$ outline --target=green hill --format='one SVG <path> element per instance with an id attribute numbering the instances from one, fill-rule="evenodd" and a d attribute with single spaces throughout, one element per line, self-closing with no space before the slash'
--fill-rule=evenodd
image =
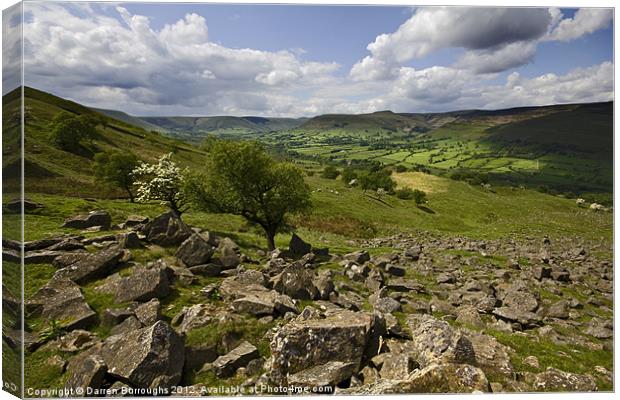
<path id="1" fill-rule="evenodd" d="M 131 151 L 144 161 L 153 161 L 162 155 L 172 151 L 180 164 L 191 167 L 199 165 L 203 153 L 197 148 L 189 144 L 151 132 L 99 113 L 81 105 L 38 90 L 26 87 L 25 92 L 25 168 L 24 172 L 27 192 L 51 193 L 74 196 L 114 197 L 123 194 L 103 187 L 93 179 L 92 165 L 94 153 L 117 150 L 125 152 Z M 106 123 L 97 126 L 98 137 L 93 141 L 92 145 L 81 154 L 74 154 L 54 147 L 49 140 L 49 123 L 54 116 L 62 110 L 79 115 L 86 114 L 103 119 Z M 19 168 L 20 159 L 17 151 L 19 138 L 19 92 L 15 91 L 4 96 L 3 118 L 5 122 L 3 133 L 3 171 L 9 178 L 5 180 L 5 192 L 17 191 L 19 183 L 16 172 Z"/>
<path id="2" fill-rule="evenodd" d="M 138 117 L 135 117 L 124 112 L 116 110 L 93 108 L 91 107 L 92 110 L 96 112 L 107 116 L 120 121 L 125 122 L 129 124 L 143 129 L 149 131 L 153 131 L 163 133 L 167 133 L 166 129 L 154 124 L 152 124 Z"/>
<path id="3" fill-rule="evenodd" d="M 199 117 L 172 117 L 140 117 L 139 119 L 151 125 L 155 125 L 166 131 L 172 136 L 186 141 L 200 143 L 206 136 L 211 135 L 222 137 L 242 138 L 255 136 L 274 131 L 293 129 L 297 127 L 305 121 L 305 118 L 270 118 L 250 116 L 241 117 L 227 116 Z"/>

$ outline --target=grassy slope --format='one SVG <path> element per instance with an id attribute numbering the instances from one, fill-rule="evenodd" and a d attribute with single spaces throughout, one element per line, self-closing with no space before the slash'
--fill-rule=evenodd
<path id="1" fill-rule="evenodd" d="M 183 166 L 194 167 L 199 166 L 203 153 L 195 147 L 180 141 L 168 138 L 156 133 L 146 131 L 142 129 L 107 117 L 107 127 L 97 126 L 99 136 L 94 142 L 90 149 L 86 149 L 80 154 L 69 153 L 52 146 L 48 139 L 50 120 L 59 112 L 63 110 L 78 114 L 101 115 L 83 106 L 34 89 L 26 88 L 25 96 L 26 124 L 25 135 L 26 193 L 39 192 L 60 194 L 74 196 L 119 196 L 123 193 L 102 187 L 94 181 L 92 174 L 92 164 L 94 153 L 102 151 L 132 151 L 142 160 L 152 162 L 165 153 L 173 151 L 178 162 Z M 5 154 L 3 170 L 14 168 L 18 159 L 17 155 L 6 157 L 7 153 L 12 151 L 15 146 L 10 143 L 3 143 Z M 18 98 L 8 98 L 4 110 L 5 115 L 10 115 L 19 105 Z M 17 137 L 16 131 L 20 125 L 10 125 L 4 137 Z M 8 186 L 15 186 L 15 182 L 8 182 Z"/>

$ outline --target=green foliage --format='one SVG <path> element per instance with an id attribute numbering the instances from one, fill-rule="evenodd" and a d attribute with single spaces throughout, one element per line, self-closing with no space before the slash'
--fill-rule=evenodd
<path id="1" fill-rule="evenodd" d="M 420 190 L 416 189 L 414 189 L 412 195 L 416 205 L 420 205 L 426 203 L 427 201 L 427 197 L 426 193 Z"/>
<path id="2" fill-rule="evenodd" d="M 346 167 L 342 172 L 341 177 L 342 181 L 346 184 L 348 184 L 353 180 L 358 178 L 358 171 L 355 169 L 350 167 Z"/>
<path id="3" fill-rule="evenodd" d="M 39 333 L 39 338 L 44 341 L 47 341 L 56 339 L 63 335 L 65 332 L 58 320 L 54 319 L 49 322 L 48 326 Z"/>
<path id="4" fill-rule="evenodd" d="M 188 176 L 186 189 L 193 202 L 198 208 L 213 212 L 240 215 L 249 221 L 262 227 L 267 237 L 269 250 L 275 248 L 274 240 L 276 233 L 285 227 L 287 215 L 304 211 L 310 208 L 310 187 L 305 183 L 303 172 L 292 164 L 275 162 L 258 142 L 241 142 L 219 141 L 211 147 L 204 172 Z"/>
<path id="5" fill-rule="evenodd" d="M 400 173 L 406 172 L 408 170 L 407 167 L 401 164 L 398 164 L 395 168 L 395 172 Z"/>
<path id="6" fill-rule="evenodd" d="M 358 178 L 358 182 L 361 188 L 365 190 L 375 190 L 382 189 L 389 193 L 393 193 L 396 184 L 391 177 L 391 171 L 385 169 L 381 169 L 376 171 L 365 171 L 359 174 Z"/>
<path id="7" fill-rule="evenodd" d="M 120 188 L 126 191 L 129 197 L 131 202 L 134 202 L 134 195 L 132 189 L 134 182 L 133 170 L 138 166 L 138 159 L 132 152 L 125 152 L 115 151 L 110 153 L 100 153 L 96 154 L 93 166 L 96 178 L 106 183 Z"/>
<path id="8" fill-rule="evenodd" d="M 63 150 L 71 152 L 78 152 L 84 140 L 92 141 L 96 135 L 96 128 L 97 122 L 91 117 L 87 115 L 78 115 L 72 114 L 66 111 L 62 111 L 55 115 L 51 122 L 49 127 L 51 131 L 50 138 L 51 142 L 57 147 Z"/>
<path id="9" fill-rule="evenodd" d="M 336 179 L 340 174 L 340 172 L 335 166 L 331 165 L 327 165 L 323 170 L 321 174 L 321 177 L 327 179 Z"/>
<path id="10" fill-rule="evenodd" d="M 405 187 L 406 188 L 399 189 L 395 191 L 395 195 L 399 198 L 404 200 L 408 200 L 413 199 L 414 195 L 414 191 L 412 189 Z"/>
<path id="11" fill-rule="evenodd" d="M 156 164 L 143 163 L 136 167 L 131 174 L 137 187 L 137 200 L 141 202 L 155 201 L 159 201 L 160 204 L 165 205 L 178 216 L 187 210 L 188 203 L 186 194 L 184 190 L 185 186 L 185 174 L 172 159 L 173 153 L 168 153 L 159 158 Z"/>

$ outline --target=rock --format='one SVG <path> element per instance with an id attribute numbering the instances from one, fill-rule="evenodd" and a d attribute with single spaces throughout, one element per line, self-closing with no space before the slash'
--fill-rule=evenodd
<path id="1" fill-rule="evenodd" d="M 202 368 L 207 363 L 211 363 L 218 358 L 217 345 L 200 343 L 185 347 L 185 355 L 184 374 L 189 374 Z"/>
<path id="2" fill-rule="evenodd" d="M 534 312 L 538 309 L 539 305 L 538 295 L 535 295 L 529 291 L 527 291 L 524 289 L 519 288 L 517 289 L 511 289 L 506 292 L 502 297 L 503 306 L 508 307 L 524 312 Z"/>
<path id="3" fill-rule="evenodd" d="M 65 353 L 76 353 L 87 349 L 95 345 L 101 341 L 96 335 L 91 332 L 84 330 L 77 329 L 71 331 L 52 342 L 49 342 L 46 346 L 52 349 L 56 349 Z"/>
<path id="4" fill-rule="evenodd" d="M 407 322 L 412 331 L 413 343 L 413 348 L 415 355 L 415 359 L 419 362 L 421 367 L 425 367 L 433 363 L 443 361 L 455 363 L 467 363 L 471 364 L 475 363 L 475 354 L 472 343 L 461 331 L 453 329 L 447 322 L 439 320 L 429 315 L 424 314 L 420 315 L 410 315 Z"/>
<path id="5" fill-rule="evenodd" d="M 360 250 L 362 251 L 358 251 L 350 253 L 349 253 L 343 256 L 343 259 L 348 260 L 354 262 L 359 265 L 361 265 L 369 261 L 370 261 L 370 256 L 368 252 L 364 250 Z"/>
<path id="6" fill-rule="evenodd" d="M 318 299 L 320 296 L 319 292 L 314 285 L 313 279 L 314 277 L 312 272 L 300 266 L 294 264 L 284 269 L 284 271 L 273 279 L 273 289 L 280 293 L 285 294 L 295 299 L 310 300 Z"/>
<path id="7" fill-rule="evenodd" d="M 249 270 L 227 278 L 223 280 L 218 289 L 219 295 L 226 300 L 233 300 L 244 297 L 251 292 L 267 291 L 269 290 L 265 287 L 267 283 L 265 277 L 261 272 L 254 270 Z"/>
<path id="8" fill-rule="evenodd" d="M 7 209 L 12 212 L 21 212 L 23 204 L 23 209 L 25 212 L 34 210 L 38 208 L 42 208 L 44 206 L 41 204 L 28 199 L 15 199 L 10 201 L 6 205 Z"/>
<path id="9" fill-rule="evenodd" d="M 272 363 L 271 374 L 273 381 L 279 384 L 286 382 L 287 375 L 292 374 L 334 361 L 339 361 L 343 363 L 353 363 L 356 371 L 369 348 L 376 348 L 379 338 L 375 333 L 375 319 L 372 315 L 347 311 L 341 311 L 328 314 L 324 319 L 317 319 L 316 313 L 310 312 L 308 316 L 305 310 L 299 317 L 280 328 L 271 341 Z"/>
<path id="10" fill-rule="evenodd" d="M 378 290 L 383 286 L 384 280 L 382 273 L 377 269 L 372 269 L 368 274 L 368 276 L 365 281 L 365 285 L 369 290 L 373 291 L 373 292 Z"/>
<path id="11" fill-rule="evenodd" d="M 182 260 L 186 266 L 191 267 L 198 265 L 205 264 L 210 261 L 214 251 L 213 247 L 199 234 L 193 234 L 184 241 L 178 249 L 175 256 Z"/>
<path id="12" fill-rule="evenodd" d="M 398 380 L 402 380 L 407 378 L 411 372 L 417 368 L 418 364 L 413 360 L 409 354 L 399 354 L 385 353 L 386 355 L 382 363 L 379 373 L 382 379 Z"/>
<path id="13" fill-rule="evenodd" d="M 158 321 L 152 326 L 136 330 L 120 335 L 112 336 L 106 339 L 96 351 L 101 356 L 108 367 L 108 374 L 134 386 L 142 388 L 168 388 L 176 385 L 180 382 L 184 363 L 184 339 L 175 332 L 166 322 Z"/>
<path id="14" fill-rule="evenodd" d="M 405 268 L 392 264 L 387 264 L 385 268 L 386 272 L 391 275 L 400 277 L 405 276 L 406 272 Z"/>
<path id="15" fill-rule="evenodd" d="M 191 267 L 189 269 L 193 274 L 198 275 L 209 277 L 215 277 L 220 275 L 222 271 L 222 266 L 215 264 L 212 263 L 208 264 L 204 264 Z"/>
<path id="16" fill-rule="evenodd" d="M 41 316 L 46 322 L 57 321 L 63 328 L 68 330 L 87 327 L 96 321 L 96 313 L 90 308 L 81 292 L 80 287 L 71 280 L 63 278 L 52 278 L 49 282 L 35 293 L 26 303 L 27 311 L 34 316 Z"/>
<path id="17" fill-rule="evenodd" d="M 88 388 L 93 389 L 101 388 L 104 382 L 104 378 L 108 368 L 103 359 L 96 355 L 85 357 L 78 357 L 77 360 L 73 360 L 69 364 L 67 373 L 69 377 L 64 385 L 65 389 L 72 389 L 77 391 L 76 395 L 79 397 L 83 396 Z"/>
<path id="18" fill-rule="evenodd" d="M 551 274 L 552 270 L 549 266 L 545 265 L 537 265 L 533 267 L 532 267 L 530 271 L 533 278 L 538 280 L 540 281 L 543 279 L 547 279 L 551 278 Z"/>
<path id="19" fill-rule="evenodd" d="M 123 321 L 119 324 L 113 327 L 110 332 L 111 335 L 116 335 L 130 332 L 141 328 L 143 326 L 138 319 L 134 316 L 130 316 Z"/>
<path id="20" fill-rule="evenodd" d="M 183 307 L 181 311 L 172 319 L 172 325 L 181 333 L 186 333 L 193 329 L 204 327 L 214 322 L 218 318 L 217 309 L 214 305 L 208 304 L 195 304 L 188 307 Z"/>
<path id="21" fill-rule="evenodd" d="M 274 306 L 275 292 L 256 292 L 237 299 L 232 302 L 231 306 L 237 313 L 246 313 L 258 316 L 270 315 L 274 313 Z"/>
<path id="22" fill-rule="evenodd" d="M 566 372 L 550 367 L 546 371 L 539 373 L 535 376 L 533 384 L 535 389 L 541 391 L 557 391 L 580 392 L 591 392 L 597 390 L 597 386 L 594 380 L 591 376 L 574 374 Z"/>
<path id="23" fill-rule="evenodd" d="M 508 378 L 513 379 L 515 375 L 514 368 L 510 360 L 512 349 L 500 343 L 492 336 L 477 332 L 467 331 L 467 337 L 471 343 L 474 351 L 475 359 L 475 365 L 488 371 L 491 370 L 495 373 L 503 375 Z"/>
<path id="24" fill-rule="evenodd" d="M 133 249 L 142 248 L 142 245 L 136 232 L 130 232 L 126 233 L 118 234 L 117 240 L 121 248 L 129 249 Z"/>
<path id="25" fill-rule="evenodd" d="M 69 239 L 63 240 L 60 242 L 47 247 L 47 251 L 66 251 L 85 250 L 85 246 L 79 241 L 71 238 Z"/>
<path id="26" fill-rule="evenodd" d="M 355 363 L 348 363 L 337 361 L 331 361 L 324 364 L 315 366 L 288 376 L 288 384 L 290 385 L 313 389 L 330 387 L 332 388 L 351 377 L 356 371 L 356 367 Z"/>
<path id="27" fill-rule="evenodd" d="M 608 339 L 613 338 L 613 324 L 609 321 L 602 320 L 597 318 L 593 318 L 588 325 L 588 327 L 585 331 L 585 333 L 594 337 L 598 339 Z"/>
<path id="28" fill-rule="evenodd" d="M 24 264 L 51 264 L 57 257 L 62 256 L 67 253 L 63 251 L 40 250 L 36 251 L 30 251 L 24 253 Z M 18 253 L 14 257 L 8 256 L 3 257 L 9 261 L 20 262 Z M 2 253 L 4 255 L 6 251 Z"/>
<path id="29" fill-rule="evenodd" d="M 383 395 L 390 394 L 435 393 L 460 393 L 487 392 L 491 389 L 489 383 L 483 371 L 476 367 L 465 364 L 432 364 L 422 369 L 416 370 L 404 380 L 380 380 L 358 387 L 347 389 L 339 393 L 344 394 Z"/>
<path id="30" fill-rule="evenodd" d="M 529 356 L 523 359 L 523 364 L 527 365 L 533 368 L 538 369 L 540 368 L 540 364 L 538 358 L 535 356 Z"/>
<path id="31" fill-rule="evenodd" d="M 452 274 L 448 274 L 444 273 L 437 276 L 436 281 L 439 284 L 452 284 L 456 283 L 456 279 Z"/>
<path id="32" fill-rule="evenodd" d="M 469 325 L 478 328 L 483 328 L 485 325 L 480 316 L 476 307 L 469 305 L 464 305 L 457 308 L 456 313 L 456 321 L 462 324 Z"/>
<path id="33" fill-rule="evenodd" d="M 399 311 L 402 309 L 401 304 L 397 301 L 389 297 L 384 298 L 380 298 L 375 301 L 373 305 L 374 309 L 379 312 L 384 313 L 391 313 Z"/>
<path id="34" fill-rule="evenodd" d="M 93 211 L 88 214 L 84 215 L 79 215 L 67 218 L 62 226 L 67 228 L 84 229 L 100 226 L 102 229 L 107 230 L 111 227 L 111 217 L 109 213 L 102 210 L 97 211 Z"/>
<path id="35" fill-rule="evenodd" d="M 549 307 L 546 312 L 546 316 L 552 318 L 565 319 L 569 319 L 570 303 L 566 300 L 560 300 Z"/>
<path id="36" fill-rule="evenodd" d="M 172 246 L 179 245 L 192 235 L 194 231 L 170 211 L 159 216 L 145 225 L 142 231 L 149 242 L 157 244 L 161 246 Z"/>
<path id="37" fill-rule="evenodd" d="M 70 238 L 76 240 L 80 237 L 59 237 L 55 238 L 49 238 L 32 241 L 24 242 L 24 251 L 31 251 L 47 249 L 52 246 L 61 243 L 66 240 Z M 6 246 L 9 242 L 5 239 L 3 239 L 3 247 L 13 248 L 13 250 L 20 250 L 20 242 L 15 241 L 16 247 L 12 246 Z"/>
<path id="38" fill-rule="evenodd" d="M 521 311 L 517 309 L 508 307 L 499 307 L 501 308 L 496 308 L 493 312 L 494 315 L 499 318 L 507 321 L 519 323 L 524 328 L 533 328 L 541 324 L 542 321 L 539 315 L 526 311 Z"/>
<path id="39" fill-rule="evenodd" d="M 556 266 L 552 269 L 551 274 L 551 279 L 561 282 L 570 282 L 570 274 L 568 270 Z"/>
<path id="40" fill-rule="evenodd" d="M 133 227 L 141 225 L 148 223 L 149 219 L 148 217 L 137 215 L 129 215 L 126 219 L 124 223 L 125 228 L 126 227 Z"/>
<path id="41" fill-rule="evenodd" d="M 420 255 L 422 252 L 422 248 L 419 246 L 414 246 L 406 248 L 403 254 L 405 257 L 413 261 L 417 261 L 420 257 Z"/>
<path id="42" fill-rule="evenodd" d="M 318 276 L 312 281 L 319 293 L 319 298 L 323 300 L 329 299 L 330 294 L 334 292 L 335 286 L 333 280 L 333 275 L 332 271 L 328 270 L 323 271 L 319 272 Z"/>
<path id="43" fill-rule="evenodd" d="M 385 287 L 389 290 L 400 292 L 405 292 L 426 293 L 424 286 L 412 280 L 400 278 L 391 278 Z"/>
<path id="44" fill-rule="evenodd" d="M 220 377 L 229 377 L 233 375 L 238 368 L 247 366 L 250 361 L 258 358 L 259 354 L 258 349 L 247 341 L 245 341 L 227 354 L 219 357 L 211 364 L 216 374 Z"/>
<path id="45" fill-rule="evenodd" d="M 294 233 L 291 238 L 289 245 L 289 253 L 292 258 L 298 259 L 312 251 L 312 246 L 301 239 L 298 235 Z"/>
<path id="46" fill-rule="evenodd" d="M 103 313 L 101 320 L 101 323 L 103 326 L 112 327 L 121 323 L 126 319 L 132 316 L 134 316 L 134 312 L 128 309 L 113 309 L 107 308 Z"/>
<path id="47" fill-rule="evenodd" d="M 142 325 L 147 326 L 151 326 L 157 321 L 161 319 L 160 306 L 160 301 L 156 298 L 151 300 L 136 307 L 134 311 L 136 318 L 140 321 Z"/>
<path id="48" fill-rule="evenodd" d="M 110 272 L 125 256 L 125 251 L 118 247 L 114 246 L 96 253 L 76 253 L 63 255 L 54 259 L 54 266 L 65 266 L 58 270 L 54 275 L 55 278 L 64 279 L 70 279 L 79 284 L 85 283 L 95 279 L 107 276 Z"/>
<path id="49" fill-rule="evenodd" d="M 229 238 L 225 238 L 220 241 L 219 245 L 218 250 L 220 254 L 219 259 L 221 265 L 225 268 L 236 268 L 240 263 L 241 259 L 239 253 L 239 247 Z"/>
<path id="50" fill-rule="evenodd" d="M 162 298 L 167 297 L 170 291 L 170 287 L 167 272 L 162 268 L 157 267 L 149 268 L 139 265 L 133 268 L 133 272 L 130 276 L 122 277 L 117 274 L 110 276 L 102 285 L 98 287 L 99 292 L 115 294 L 115 302 L 120 303 L 131 301 L 147 301 L 153 298 Z"/>

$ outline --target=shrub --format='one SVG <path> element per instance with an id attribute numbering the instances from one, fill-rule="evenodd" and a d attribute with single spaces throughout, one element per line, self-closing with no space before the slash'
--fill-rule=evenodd
<path id="1" fill-rule="evenodd" d="M 427 202 L 427 198 L 426 193 L 420 190 L 416 189 L 414 190 L 413 191 L 413 198 L 417 206 L 425 203 Z"/>
<path id="2" fill-rule="evenodd" d="M 347 167 L 342 171 L 341 176 L 342 181 L 347 185 L 354 180 L 358 179 L 358 171 L 353 168 L 349 167 Z"/>
<path id="3" fill-rule="evenodd" d="M 399 198 L 405 200 L 410 200 L 414 198 L 414 192 L 412 189 L 408 188 L 404 188 L 402 189 L 396 190 L 395 195 Z"/>
<path id="4" fill-rule="evenodd" d="M 396 184 L 391 177 L 391 171 L 384 169 L 376 171 L 372 171 L 366 172 L 359 174 L 358 179 L 359 184 L 362 189 L 367 190 L 371 190 L 376 191 L 377 189 L 382 188 L 389 193 L 393 193 Z"/>
<path id="5" fill-rule="evenodd" d="M 407 167 L 406 167 L 403 165 L 400 164 L 395 167 L 395 171 L 398 173 L 402 173 L 408 171 Z"/>
<path id="6" fill-rule="evenodd" d="M 321 177 L 327 179 L 336 179 L 340 174 L 339 170 L 333 165 L 329 165 L 324 168 L 324 169 L 321 174 Z"/>

